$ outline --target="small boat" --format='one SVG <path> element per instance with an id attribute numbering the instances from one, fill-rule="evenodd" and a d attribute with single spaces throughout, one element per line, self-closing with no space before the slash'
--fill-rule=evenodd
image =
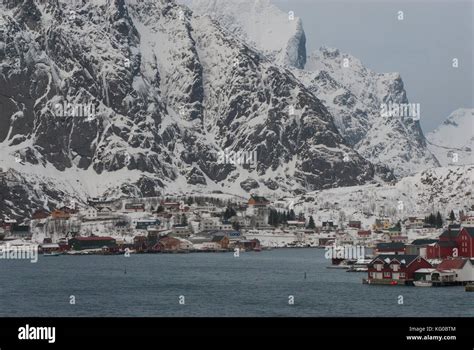
<path id="1" fill-rule="evenodd" d="M 352 267 L 349 265 L 341 264 L 339 265 L 331 265 L 325 267 L 328 269 L 349 269 Z"/>
<path id="2" fill-rule="evenodd" d="M 430 287 L 432 286 L 432 282 L 430 281 L 423 280 L 413 281 L 414 286 L 419 287 Z"/>
<path id="3" fill-rule="evenodd" d="M 368 270 L 368 268 L 366 267 L 357 267 L 353 265 L 354 266 L 352 266 L 345 272 L 367 272 Z"/>
<path id="4" fill-rule="evenodd" d="M 50 252 L 44 252 L 43 255 L 45 257 L 55 256 L 59 256 L 63 254 L 62 253 L 58 251 L 52 251 Z"/>

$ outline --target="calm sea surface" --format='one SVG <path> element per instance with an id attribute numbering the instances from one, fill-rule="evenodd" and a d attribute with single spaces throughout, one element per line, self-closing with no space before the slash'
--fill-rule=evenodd
<path id="1" fill-rule="evenodd" d="M 120 256 L 79 256 L 39 257 L 37 264 L 24 260 L 0 260 L 0 316 L 336 316 L 474 316 L 474 293 L 465 292 L 463 287 L 423 288 L 396 286 L 371 286 L 360 283 L 366 273 L 349 273 L 344 270 L 326 269 L 329 263 L 324 257 L 324 249 L 278 249 L 270 251 L 242 253 L 237 259 L 230 253 L 165 254 Z M 294 305 L 289 305 L 289 296 L 294 296 Z M 71 296 L 75 296 L 75 305 L 70 305 Z M 180 296 L 184 296 L 184 305 L 180 304 Z M 403 296 L 403 304 L 399 305 L 399 296 Z"/>

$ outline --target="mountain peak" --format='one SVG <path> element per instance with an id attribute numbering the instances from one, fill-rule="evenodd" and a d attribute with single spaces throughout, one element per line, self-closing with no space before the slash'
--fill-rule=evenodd
<path id="1" fill-rule="evenodd" d="M 261 0 L 257 1 L 251 0 L 224 1 L 208 0 L 193 0 L 190 6 L 194 12 L 203 15 L 208 15 L 216 20 L 231 33 L 260 51 L 272 60 L 279 64 L 300 68 L 304 67 L 306 60 L 306 39 L 301 19 L 293 13 L 286 13 L 282 11 L 268 0 Z"/>

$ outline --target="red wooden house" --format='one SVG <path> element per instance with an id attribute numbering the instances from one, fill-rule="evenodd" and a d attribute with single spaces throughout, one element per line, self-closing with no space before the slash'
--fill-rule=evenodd
<path id="1" fill-rule="evenodd" d="M 160 238 L 158 242 L 153 246 L 152 251 L 157 252 L 166 252 L 179 251 L 180 249 L 180 245 L 181 241 L 180 240 L 173 237 L 167 236 Z"/>
<path id="2" fill-rule="evenodd" d="M 427 259 L 443 259 L 447 257 L 452 257 L 454 253 L 455 249 L 457 249 L 457 245 L 456 241 L 441 241 L 428 245 L 426 249 L 426 255 Z"/>
<path id="3" fill-rule="evenodd" d="M 432 265 L 426 260 L 418 255 L 408 255 L 404 254 L 402 255 L 385 254 L 376 256 L 368 265 L 368 282 L 375 280 L 384 281 L 391 281 L 402 282 L 414 280 L 414 272 L 419 269 L 424 268 L 432 268 Z"/>
<path id="4" fill-rule="evenodd" d="M 474 258 L 474 227 L 463 227 L 457 237 L 458 249 L 458 256 L 472 258 Z"/>
<path id="5" fill-rule="evenodd" d="M 355 221 L 351 220 L 350 222 L 349 220 L 348 226 L 352 228 L 362 229 L 361 228 L 361 221 Z"/>
<path id="6" fill-rule="evenodd" d="M 438 242 L 427 247 L 427 259 L 443 259 L 449 257 L 458 257 L 456 256 L 474 258 L 474 227 L 462 227 L 464 228 L 455 229 L 449 228 L 440 235 Z"/>
<path id="7" fill-rule="evenodd" d="M 372 230 L 359 230 L 357 234 L 359 238 L 370 238 L 372 232 L 370 231 Z"/>
<path id="8" fill-rule="evenodd" d="M 269 201 L 264 197 L 255 195 L 251 195 L 251 197 L 248 201 L 248 205 L 251 206 L 262 206 L 264 207 L 268 205 L 269 203 Z"/>

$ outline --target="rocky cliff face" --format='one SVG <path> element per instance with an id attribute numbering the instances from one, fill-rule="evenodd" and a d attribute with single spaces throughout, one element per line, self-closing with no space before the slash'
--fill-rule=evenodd
<path id="1" fill-rule="evenodd" d="M 314 52 L 306 58 L 302 58 L 306 39 L 300 33 L 304 33 L 300 19 L 289 20 L 291 14 L 285 13 L 266 0 L 240 0 L 236 1 L 224 0 L 194 0 L 191 6 L 197 12 L 207 14 L 218 21 L 225 28 L 264 53 L 274 63 L 292 68 L 293 73 L 325 106 L 333 116 L 338 129 L 347 142 L 364 157 L 372 162 L 389 167 L 399 178 L 432 167 L 440 165 L 427 147 L 426 140 L 420 127 L 419 118 L 426 118 L 421 108 L 418 118 L 382 116 L 381 104 L 397 104 L 403 107 L 409 103 L 402 79 L 398 73 L 376 73 L 366 68 L 357 58 L 334 49 L 323 48 Z M 296 60 L 285 61 L 285 57 L 297 57 Z"/>
<path id="2" fill-rule="evenodd" d="M 391 179 L 391 174 L 384 167 L 375 166 L 355 152 L 340 134 L 331 115 L 318 98 L 289 72 L 223 29 L 209 17 L 194 14 L 187 8 L 168 1 L 133 0 L 64 1 L 19 0 L 0 5 L 0 126 L 0 168 L 14 169 L 19 176 L 27 174 L 46 186 L 55 182 L 57 196 L 85 197 L 106 194 L 112 196 L 128 195 L 153 196 L 163 191 L 218 190 L 241 193 L 258 190 L 283 192 L 366 183 L 378 179 Z M 256 163 L 242 164 L 239 154 L 257 152 Z M 225 165 L 217 161 L 219 151 L 231 155 Z M 53 196 L 37 193 L 47 204 Z M 4 200 L 12 200 L 12 193 L 4 191 Z"/>

